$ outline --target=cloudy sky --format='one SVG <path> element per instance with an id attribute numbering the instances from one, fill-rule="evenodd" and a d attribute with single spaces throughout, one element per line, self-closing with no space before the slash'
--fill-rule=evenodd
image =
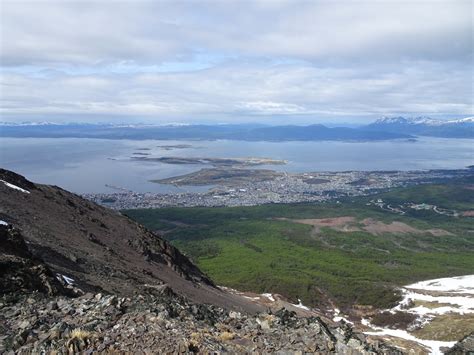
<path id="1" fill-rule="evenodd" d="M 465 117 L 473 114 L 473 3 L 469 0 L 329 1 L 273 1 L 269 0 L 237 1 L 164 1 L 38 1 L 0 0 L 1 60 L 1 119 L 10 121 L 41 120 L 62 121 L 225 122 L 300 123 L 323 122 L 362 122 L 386 115 L 427 115 L 439 117 Z"/>

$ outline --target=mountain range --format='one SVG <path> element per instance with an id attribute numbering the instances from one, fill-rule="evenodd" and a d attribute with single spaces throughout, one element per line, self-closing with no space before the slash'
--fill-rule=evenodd
<path id="1" fill-rule="evenodd" d="M 364 129 L 389 132 L 394 133 L 408 134 L 418 136 L 428 136 L 450 138 L 474 138 L 474 117 L 470 117 L 454 120 L 438 120 L 427 117 L 417 117 L 413 118 L 397 117 L 384 117 L 364 127 Z"/>
<path id="2" fill-rule="evenodd" d="M 193 124 L 154 125 L 134 124 L 87 124 L 73 123 L 69 124 L 41 123 L 24 123 L 18 124 L 4 123 L 0 124 L 0 137 L 35 137 L 56 138 L 63 137 L 142 140 L 147 139 L 169 140 L 182 139 L 211 140 L 220 139 L 254 141 L 320 141 L 324 140 L 339 141 L 374 141 L 398 139 L 411 139 L 417 136 L 427 136 L 453 138 L 474 138 L 474 118 L 470 117 L 456 120 L 437 120 L 426 117 L 409 118 L 401 117 L 384 117 L 370 124 L 357 127 L 328 127 L 321 124 L 316 124 L 304 126 L 296 125 L 270 126 L 255 124 L 219 124 L 213 125 Z"/>
<path id="3" fill-rule="evenodd" d="M 291 140 L 304 141 L 329 140 L 354 141 L 365 141 L 412 138 L 409 134 L 385 132 L 372 129 L 368 130 L 343 127 L 329 128 L 323 125 L 298 126 L 294 125 L 280 126 L 266 126 L 242 124 L 234 125 L 230 124 L 220 125 L 169 125 L 165 126 L 147 125 L 119 125 L 105 124 L 101 125 L 81 124 L 65 124 L 25 125 L 0 125 L 0 137 L 37 137 L 58 138 L 63 137 L 142 140 L 143 139 L 174 140 L 178 139 L 209 140 L 221 139 L 253 141 L 287 141 Z"/>

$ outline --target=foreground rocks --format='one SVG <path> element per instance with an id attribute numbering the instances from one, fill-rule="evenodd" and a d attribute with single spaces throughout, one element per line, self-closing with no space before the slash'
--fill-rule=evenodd
<path id="1" fill-rule="evenodd" d="M 57 351 L 58 353 L 99 351 L 103 352 L 122 351 L 137 353 L 149 352 L 172 353 L 210 352 L 233 353 L 238 352 L 275 353 L 296 352 L 354 354 L 401 354 L 397 350 L 378 343 L 369 344 L 363 335 L 353 333 L 348 326 L 329 327 L 319 318 L 297 318 L 294 313 L 282 309 L 274 314 L 266 313 L 250 316 L 208 305 L 193 304 L 175 294 L 166 286 L 159 286 L 146 294 L 127 298 L 91 293 L 75 298 L 63 296 L 48 297 L 40 293 L 19 296 L 5 295 L 0 298 L 0 352 L 13 353 L 36 353 Z"/>

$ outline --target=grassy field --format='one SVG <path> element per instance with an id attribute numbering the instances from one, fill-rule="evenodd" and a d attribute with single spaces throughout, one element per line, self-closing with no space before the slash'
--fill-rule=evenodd
<path id="1" fill-rule="evenodd" d="M 441 216 L 432 211 L 409 210 L 405 215 L 394 214 L 366 204 L 370 199 L 381 198 L 393 204 L 409 202 L 435 204 L 443 209 L 474 210 L 474 198 L 473 181 L 464 180 L 447 184 L 429 185 L 398 189 L 375 196 L 345 200 L 340 203 L 281 205 L 229 208 L 181 208 L 126 210 L 126 214 L 151 229 L 163 232 L 165 237 L 191 258 L 218 284 L 242 290 L 279 293 L 315 306 L 324 304 L 328 296 L 343 308 L 356 304 L 372 305 L 378 307 L 388 307 L 399 298 L 393 287 L 426 279 L 474 273 L 474 218 Z M 367 218 L 388 224 L 397 221 L 422 231 L 435 228 L 450 232 L 444 235 L 433 235 L 429 233 L 370 233 L 364 230 L 345 232 L 326 227 L 316 229 L 310 225 L 297 223 L 292 219 L 318 219 L 349 216 L 355 219 L 353 226 L 363 228 L 361 221 Z"/>

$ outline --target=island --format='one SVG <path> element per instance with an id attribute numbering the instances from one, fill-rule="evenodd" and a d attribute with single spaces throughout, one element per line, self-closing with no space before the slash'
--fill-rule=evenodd
<path id="1" fill-rule="evenodd" d="M 194 157 L 139 157 L 135 156 L 131 159 L 150 162 L 156 162 L 168 164 L 190 164 L 211 165 L 217 167 L 235 167 L 233 166 L 242 167 L 248 166 L 269 165 L 283 165 L 287 164 L 287 160 L 282 160 L 267 158 L 246 157 L 244 158 L 216 158 Z"/>

